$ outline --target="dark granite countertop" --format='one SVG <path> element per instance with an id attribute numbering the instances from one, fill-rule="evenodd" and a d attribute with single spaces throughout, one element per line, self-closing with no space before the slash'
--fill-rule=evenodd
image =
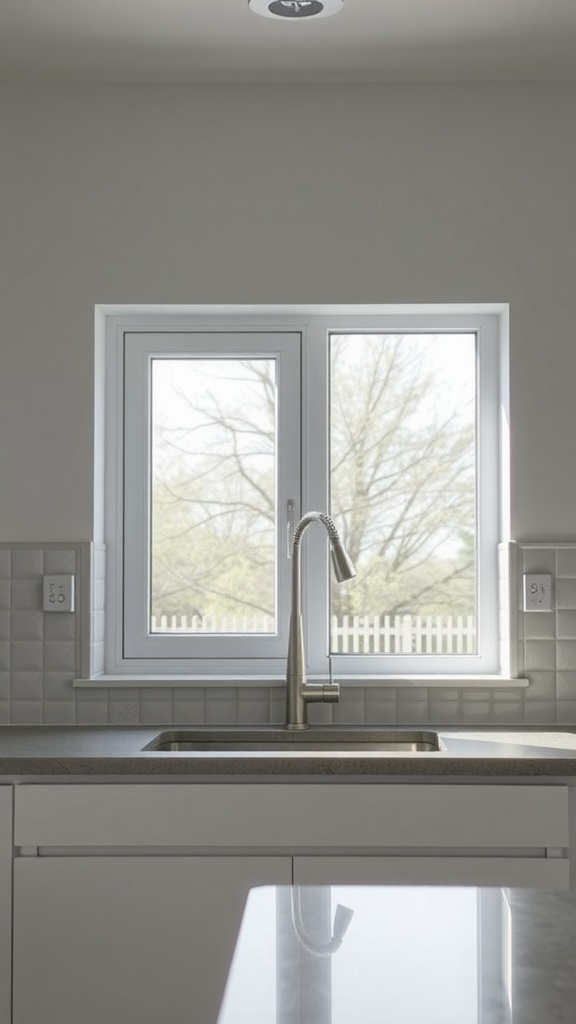
<path id="1" fill-rule="evenodd" d="M 489 727 L 479 728 L 427 726 L 421 731 L 438 733 L 443 749 L 427 752 L 331 751 L 311 752 L 297 749 L 253 752 L 210 750 L 160 751 L 143 749 L 162 732 L 181 733 L 189 729 L 204 736 L 236 739 L 255 735 L 279 740 L 279 748 L 286 746 L 286 733 L 278 727 L 152 726 L 0 726 L 0 773 L 6 782 L 24 776 L 136 776 L 189 778 L 300 779 L 381 778 L 402 776 L 435 777 L 568 777 L 576 775 L 576 727 L 504 728 Z M 329 730 L 344 739 L 351 733 L 377 739 L 382 731 L 402 732 L 402 727 L 334 727 Z M 313 727 L 307 737 L 321 737 L 323 729 Z"/>

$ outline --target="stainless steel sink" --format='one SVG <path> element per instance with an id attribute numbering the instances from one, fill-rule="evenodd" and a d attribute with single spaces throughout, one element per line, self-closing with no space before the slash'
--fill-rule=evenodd
<path id="1" fill-rule="evenodd" d="M 224 730 L 174 730 L 161 732 L 143 750 L 162 752 L 187 752 L 210 753 L 215 756 L 225 755 L 229 753 L 250 754 L 264 754 L 274 757 L 287 757 L 353 754 L 385 755 L 396 752 L 427 753 L 443 750 L 443 745 L 435 732 L 406 729 L 384 730 L 370 729 L 362 730 L 314 728 L 300 732 L 293 732 L 281 729 L 243 730 L 236 729 Z"/>

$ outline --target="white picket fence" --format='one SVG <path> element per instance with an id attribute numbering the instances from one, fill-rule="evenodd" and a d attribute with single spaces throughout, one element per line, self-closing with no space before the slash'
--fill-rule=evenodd
<path id="1" fill-rule="evenodd" d="M 407 654 L 471 654 L 476 652 L 476 635 L 475 620 L 473 616 L 345 616 L 332 616 L 331 631 L 334 653 Z M 172 633 L 263 634 L 276 632 L 274 618 L 266 616 L 193 617 L 162 615 L 152 617 L 152 632 Z"/>

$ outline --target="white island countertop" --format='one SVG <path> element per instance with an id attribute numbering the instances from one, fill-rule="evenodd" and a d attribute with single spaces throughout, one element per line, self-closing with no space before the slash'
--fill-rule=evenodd
<path id="1" fill-rule="evenodd" d="M 333 1024 L 398 1022 L 405 1024 L 557 1024 L 573 1024 L 576 1014 L 576 892 L 534 892 L 522 889 L 321 886 L 310 888 L 260 888 L 250 892 L 217 1024 L 246 1024 L 246 1006 L 250 1006 L 250 1024 L 269 1024 L 271 1020 Z"/>

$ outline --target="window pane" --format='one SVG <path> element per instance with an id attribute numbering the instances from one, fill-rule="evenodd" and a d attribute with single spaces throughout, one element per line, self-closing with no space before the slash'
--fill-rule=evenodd
<path id="1" fill-rule="evenodd" d="M 275 633 L 277 615 L 276 574 L 277 496 L 276 365 L 274 359 L 210 358 L 158 358 L 152 359 L 151 386 L 152 423 L 150 631 L 158 633 Z"/>
<path id="2" fill-rule="evenodd" d="M 477 653 L 476 334 L 368 334 L 334 333 L 330 340 L 330 470 L 331 510 L 358 572 L 353 582 L 331 587 L 331 649 L 333 653 L 448 654 L 473 654 Z"/>

